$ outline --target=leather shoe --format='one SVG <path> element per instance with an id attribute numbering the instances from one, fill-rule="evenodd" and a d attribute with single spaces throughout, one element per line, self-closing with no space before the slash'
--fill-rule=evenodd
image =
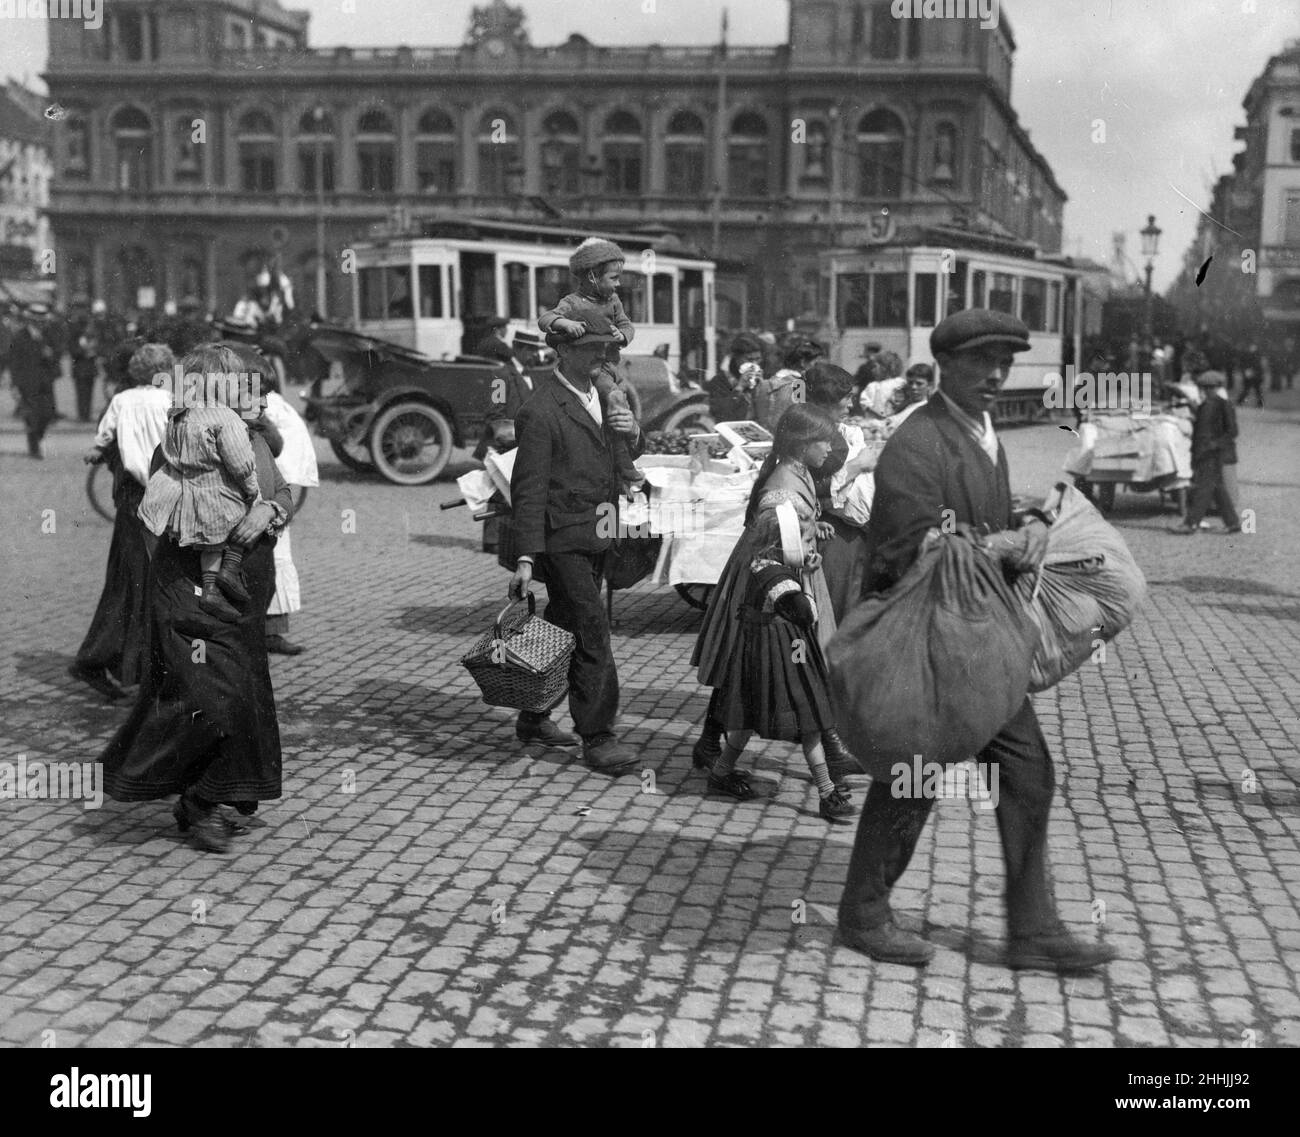
<path id="1" fill-rule="evenodd" d="M 584 740 L 584 760 L 588 767 L 596 771 L 616 776 L 630 772 L 636 767 L 638 760 L 635 754 L 612 736 Z"/>
<path id="2" fill-rule="evenodd" d="M 1076 939 L 1065 931 L 1032 937 L 1012 939 L 1008 947 L 1006 963 L 1009 968 L 1017 970 L 1043 970 L 1069 974 L 1089 970 L 1114 960 L 1118 954 L 1115 949 L 1103 944 L 1089 943 Z"/>
<path id="3" fill-rule="evenodd" d="M 274 634 L 266 637 L 265 645 L 268 652 L 293 656 L 301 654 L 306 650 L 303 646 L 290 641 L 281 635 Z"/>
<path id="4" fill-rule="evenodd" d="M 834 729 L 823 731 L 822 736 L 823 746 L 829 774 L 837 789 L 845 790 L 847 777 L 865 776 L 865 772 L 856 758 L 844 745 L 837 733 Z"/>
<path id="5" fill-rule="evenodd" d="M 840 939 L 845 945 L 878 961 L 920 967 L 927 965 L 933 957 L 933 947 L 920 937 L 901 929 L 892 921 L 870 929 L 861 929 L 839 926 Z"/>
<path id="6" fill-rule="evenodd" d="M 710 770 L 721 755 L 721 742 L 722 732 L 721 727 L 706 717 L 700 737 L 692 748 L 693 768 Z"/>
<path id="7" fill-rule="evenodd" d="M 549 718 L 530 719 L 521 714 L 516 720 L 516 737 L 522 744 L 537 743 L 549 746 L 560 747 L 576 747 L 580 741 L 577 735 L 563 731 Z"/>

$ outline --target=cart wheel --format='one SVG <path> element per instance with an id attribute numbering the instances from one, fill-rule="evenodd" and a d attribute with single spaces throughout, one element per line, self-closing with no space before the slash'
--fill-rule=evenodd
<path id="1" fill-rule="evenodd" d="M 713 585 L 688 583 L 675 585 L 675 589 L 681 598 L 691 607 L 701 611 L 706 609 L 714 587 Z"/>
<path id="2" fill-rule="evenodd" d="M 337 440 L 331 440 L 330 445 L 336 457 L 346 466 L 353 471 L 365 473 L 375 471 L 375 465 L 370 459 L 369 449 L 365 442 L 349 442 Z"/>
<path id="3" fill-rule="evenodd" d="M 91 466 L 87 474 L 86 489 L 90 503 L 95 512 L 107 521 L 114 522 L 116 512 L 112 494 L 113 476 L 106 464 L 100 463 Z"/>
<path id="4" fill-rule="evenodd" d="M 1113 511 L 1115 502 L 1116 488 L 1116 483 L 1115 482 L 1104 483 L 1099 486 L 1099 501 L 1100 509 L 1103 514 L 1107 514 Z"/>

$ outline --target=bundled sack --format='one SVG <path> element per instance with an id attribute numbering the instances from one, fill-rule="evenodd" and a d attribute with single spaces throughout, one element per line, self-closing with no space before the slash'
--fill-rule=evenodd
<path id="1" fill-rule="evenodd" d="M 1145 579 L 1120 535 L 1076 488 L 1059 482 L 1046 504 L 1058 510 L 1058 518 L 1049 530 L 1047 554 L 1039 572 L 1022 575 L 1015 584 L 1017 595 L 1040 631 L 1040 642 L 1031 669 L 1030 689 L 1033 693 L 1052 687 L 1089 660 L 1096 640 L 1110 641 L 1131 622 L 1145 594 Z"/>
<path id="2" fill-rule="evenodd" d="M 912 567 L 890 591 L 865 600 L 850 612 L 827 648 L 832 696 L 844 740 L 872 777 L 891 777 L 895 762 L 912 763 L 913 756 L 946 764 L 964 761 L 982 749 L 1018 710 L 1026 697 L 1038 631 L 1004 577 L 998 562 L 963 535 L 942 535 L 932 529 Z"/>

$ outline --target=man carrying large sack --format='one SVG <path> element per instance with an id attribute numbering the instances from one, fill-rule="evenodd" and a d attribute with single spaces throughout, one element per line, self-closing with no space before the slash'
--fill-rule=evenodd
<path id="1" fill-rule="evenodd" d="M 864 595 L 888 589 L 908 571 L 930 529 L 952 534 L 956 526 L 970 526 L 1010 576 L 1037 568 L 1045 554 L 1050 514 L 1013 516 L 1007 460 L 989 416 L 1017 352 L 1029 350 L 1028 328 L 1012 315 L 974 308 L 945 319 L 931 334 L 931 347 L 940 368 L 940 390 L 891 437 L 876 467 L 876 493 L 866 541 L 871 552 L 864 579 Z M 1046 863 L 1048 818 L 1054 786 L 1054 766 L 1028 695 L 1018 710 L 976 757 L 981 768 L 998 771 L 996 813 L 1004 854 L 1010 967 L 1073 972 L 1091 969 L 1114 958 L 1113 949 L 1073 939 L 1057 916 Z M 882 777 L 874 779 L 863 807 L 839 914 L 842 941 L 875 959 L 921 967 L 934 954 L 930 944 L 894 924 L 889 893 L 907 867 L 932 806 L 932 798 L 916 791 L 895 794 L 897 783 Z"/>

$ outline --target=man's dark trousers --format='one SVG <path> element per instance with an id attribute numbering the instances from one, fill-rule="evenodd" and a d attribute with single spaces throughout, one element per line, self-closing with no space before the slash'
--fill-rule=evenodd
<path id="1" fill-rule="evenodd" d="M 1026 937 L 1060 930 L 1046 865 L 1047 829 L 1054 784 L 1054 767 L 1031 702 L 1027 697 L 1022 707 L 978 755 L 976 761 L 998 767 L 996 814 L 1004 854 L 1008 928 L 1012 937 Z M 840 927 L 867 930 L 892 921 L 889 892 L 906 869 L 934 802 L 921 796 L 893 797 L 890 777 L 873 779 L 863 807 L 839 912 Z"/>
<path id="2" fill-rule="evenodd" d="M 1196 528 L 1206 515 L 1212 502 L 1216 505 L 1221 519 L 1226 527 L 1234 527 L 1240 525 L 1240 518 L 1232 486 L 1225 475 L 1226 468 L 1219 452 L 1212 452 L 1193 462 L 1193 486 L 1188 510 L 1184 525 L 1189 528 Z"/>
<path id="3" fill-rule="evenodd" d="M 576 731 L 586 741 L 598 741 L 613 734 L 619 701 L 619 684 L 605 608 L 600 592 L 605 554 L 585 552 L 540 553 L 537 563 L 547 587 L 549 600 L 544 615 L 547 620 L 574 635 L 576 643 L 569 670 L 569 707 Z"/>

